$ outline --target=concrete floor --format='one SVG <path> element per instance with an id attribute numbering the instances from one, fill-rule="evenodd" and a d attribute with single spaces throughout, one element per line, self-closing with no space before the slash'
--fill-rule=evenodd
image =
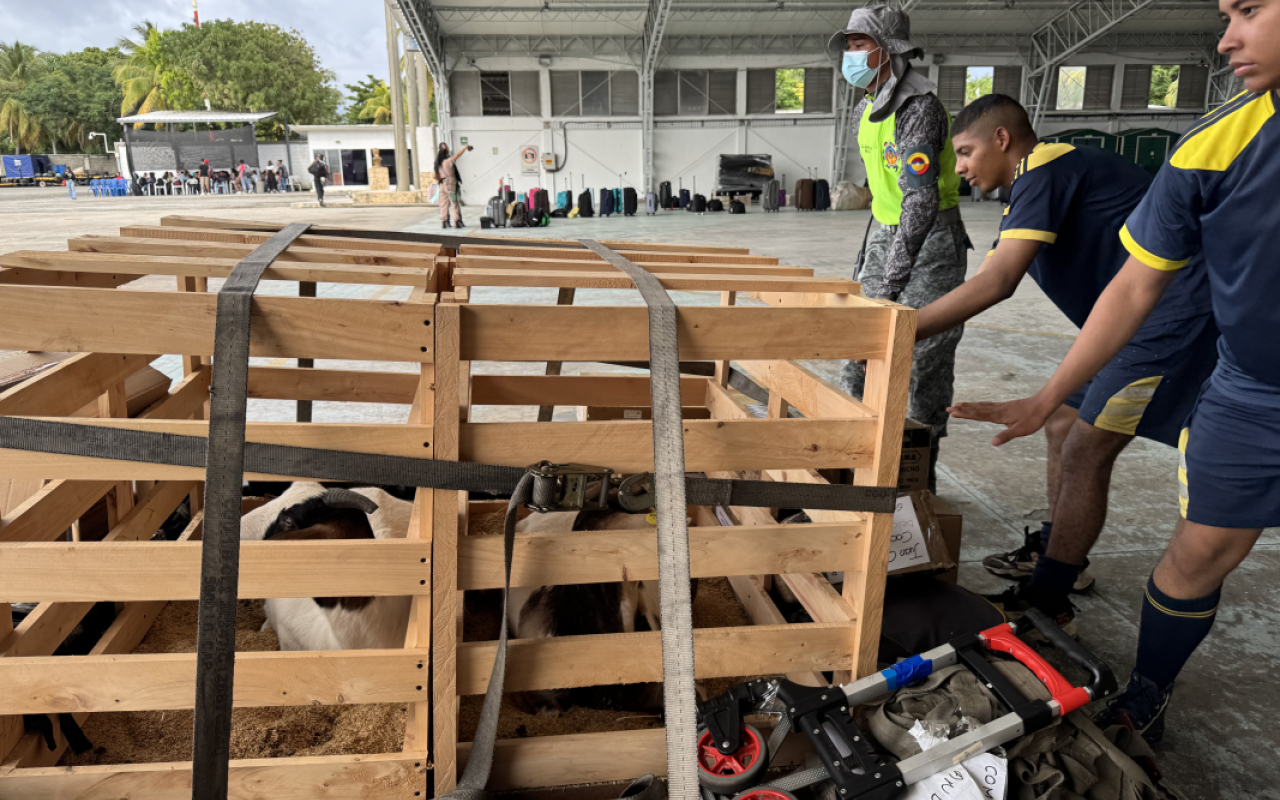
<path id="1" fill-rule="evenodd" d="M 1280 536 L 1268 530 L 1245 565 L 1228 581 L 1216 628 L 1182 674 L 1158 757 L 1171 785 L 1187 798 L 1280 798 L 1280 725 L 1280 693 L 1266 666 L 1280 661 L 1280 591 L 1273 578 L 1280 563 Z M 1077 599 L 1082 640 L 1111 663 L 1123 680 L 1132 666 L 1140 599 L 1149 573 L 1164 548 L 1177 514 L 1176 451 L 1139 439 L 1122 455 L 1116 467 L 1108 525 L 1092 557 L 1097 588 Z M 85 233 L 112 234 L 121 224 L 153 224 L 164 214 L 176 213 L 438 231 L 436 210 L 356 208 L 292 209 L 290 196 L 237 198 L 85 198 L 72 202 L 59 190 L 0 190 L 0 253 L 22 248 L 61 249 L 67 237 Z M 939 493 L 965 514 L 962 583 L 977 591 L 1000 591 L 1009 584 L 986 573 L 979 564 L 984 555 L 1020 545 L 1024 526 L 1037 526 L 1046 513 L 1043 438 L 1033 436 L 996 449 L 989 445 L 995 426 L 955 420 L 941 450 Z M 550 228 L 483 232 L 487 235 L 617 238 L 751 247 L 753 253 L 777 256 L 785 263 L 812 266 L 820 275 L 847 276 L 867 225 L 868 212 L 762 214 L 756 208 L 743 216 L 673 212 L 647 217 L 555 221 Z M 959 351 L 956 400 L 991 400 L 1026 396 L 1043 384 L 1072 343 L 1076 330 L 1028 280 L 1012 299 L 970 321 Z M 976 249 L 969 254 L 971 276 L 996 235 L 1002 207 L 994 203 L 965 204 L 961 206 Z M 639 303 L 634 292 L 578 292 L 580 303 Z M 251 413 L 256 419 L 289 419 L 293 404 L 256 401 Z M 403 420 L 404 406 L 362 407 L 359 420 Z M 532 418 L 531 408 L 500 414 L 477 408 L 476 420 Z M 349 410 L 317 403 L 316 420 L 352 419 Z M 474 302 L 502 302 L 512 298 L 508 290 L 479 290 Z M 554 302 L 553 290 L 522 290 L 521 302 Z M 483 371 L 535 372 L 540 365 L 485 364 Z M 717 303 L 711 293 L 680 293 L 678 303 Z M 470 233 L 478 234 L 479 208 L 465 208 Z M 577 371 L 605 372 L 601 365 L 565 365 Z M 322 296 L 349 291 L 345 287 L 321 286 Z M 811 365 L 831 377 L 836 364 Z M 289 291 L 288 284 L 276 284 L 267 291 Z"/>

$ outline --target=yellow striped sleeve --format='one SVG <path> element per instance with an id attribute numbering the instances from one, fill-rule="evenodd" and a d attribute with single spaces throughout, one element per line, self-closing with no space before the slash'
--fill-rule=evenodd
<path id="1" fill-rule="evenodd" d="M 1182 268 L 1188 264 L 1190 259 L 1178 260 L 1166 259 L 1151 253 L 1140 245 L 1129 232 L 1126 225 L 1120 230 L 1120 236 L 1123 244 L 1131 255 L 1148 266 L 1163 271 L 1174 271 Z"/>
<path id="2" fill-rule="evenodd" d="M 1009 229 L 1001 232 L 1000 239 L 1018 239 L 1039 241 L 1050 244 L 1056 242 L 1057 234 L 1052 232 L 1029 229 Z"/>

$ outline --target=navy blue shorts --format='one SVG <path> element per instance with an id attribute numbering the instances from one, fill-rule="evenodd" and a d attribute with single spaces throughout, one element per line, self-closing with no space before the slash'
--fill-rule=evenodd
<path id="1" fill-rule="evenodd" d="M 1211 313 L 1187 320 L 1143 325 L 1127 345 L 1087 384 L 1068 399 L 1067 405 L 1078 410 L 1080 419 L 1100 429 L 1144 438 L 1174 446 L 1178 444 L 1181 431 L 1206 381 L 1213 372 L 1218 359 L 1217 346 L 1219 333 Z"/>
<path id="2" fill-rule="evenodd" d="M 1225 354 L 1210 382 L 1196 404 L 1179 443 L 1182 458 L 1179 473 L 1181 514 L 1191 522 L 1215 527 L 1251 529 L 1280 526 L 1280 388 L 1259 382 L 1239 371 Z"/>

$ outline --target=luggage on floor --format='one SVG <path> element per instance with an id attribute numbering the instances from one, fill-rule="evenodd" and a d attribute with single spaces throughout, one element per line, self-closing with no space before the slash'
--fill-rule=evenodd
<path id="1" fill-rule="evenodd" d="M 566 218 L 570 216 L 572 212 L 568 209 L 562 207 L 551 211 L 548 217 L 551 218 Z"/>
<path id="2" fill-rule="evenodd" d="M 557 194 L 557 202 L 556 204 L 558 209 L 565 209 L 566 211 L 571 208 L 573 203 L 572 198 L 572 193 L 569 191 L 562 191 Z"/>
<path id="3" fill-rule="evenodd" d="M 659 195 L 651 192 L 646 194 L 646 213 L 649 215 L 655 215 L 659 206 Z"/>
<path id="4" fill-rule="evenodd" d="M 552 210 L 550 202 L 550 195 L 548 190 L 540 189 L 535 192 L 535 198 L 534 203 L 536 208 L 545 215 L 549 215 Z"/>
<path id="5" fill-rule="evenodd" d="M 822 211 L 831 209 L 831 199 L 829 183 L 826 179 L 819 179 L 815 181 L 814 198 L 814 210 Z"/>
<path id="6" fill-rule="evenodd" d="M 725 210 L 723 202 L 718 198 L 713 198 L 707 202 L 707 212 L 720 212 Z"/>
<path id="7" fill-rule="evenodd" d="M 505 200 L 509 204 L 516 201 L 517 197 L 515 191 L 512 189 L 507 189 L 504 193 Z"/>
<path id="8" fill-rule="evenodd" d="M 518 201 L 514 203 L 509 221 L 509 227 L 527 227 L 529 224 L 529 216 L 527 206 L 522 202 Z"/>
<path id="9" fill-rule="evenodd" d="M 550 224 L 551 214 L 543 214 L 541 218 L 540 227 L 548 227 Z"/>
<path id="10" fill-rule="evenodd" d="M 778 194 L 778 204 L 779 208 L 787 206 L 787 193 L 785 188 L 780 188 Z"/>
<path id="11" fill-rule="evenodd" d="M 764 212 L 776 212 L 779 208 L 779 194 L 781 190 L 779 182 L 775 179 L 770 179 L 766 183 L 761 195 L 761 205 Z"/>
<path id="12" fill-rule="evenodd" d="M 638 197 L 635 188 L 626 187 L 623 192 L 623 212 L 625 216 L 634 216 L 638 209 Z"/>
<path id="13" fill-rule="evenodd" d="M 698 194 L 693 196 L 689 208 L 691 210 L 695 213 L 705 213 L 707 209 L 707 201 L 705 195 Z"/>
<path id="14" fill-rule="evenodd" d="M 608 189 L 601 189 L 599 199 L 599 215 L 603 217 L 607 217 L 615 213 L 613 192 Z"/>
<path id="15" fill-rule="evenodd" d="M 580 209 L 577 207 L 575 207 L 567 213 L 567 218 L 572 219 L 577 218 L 580 214 Z"/>
<path id="16" fill-rule="evenodd" d="M 543 224 L 543 220 L 547 218 L 547 215 L 535 207 L 528 210 L 528 227 L 541 227 Z"/>
<path id="17" fill-rule="evenodd" d="M 679 192 L 679 201 L 678 199 L 679 208 L 683 209 L 687 209 L 690 203 L 690 194 L 689 190 L 680 189 Z"/>
<path id="18" fill-rule="evenodd" d="M 745 204 L 739 200 L 735 200 L 730 203 L 729 213 L 734 214 L 745 214 L 746 212 Z"/>
<path id="19" fill-rule="evenodd" d="M 619 214 L 624 213 L 624 198 L 622 189 L 613 189 L 614 203 L 613 209 L 615 214 Z"/>
<path id="20" fill-rule="evenodd" d="M 813 179 L 804 178 L 797 181 L 794 194 L 795 198 L 795 205 L 798 210 L 813 210 L 815 197 L 815 183 Z"/>
<path id="21" fill-rule="evenodd" d="M 507 222 L 506 205 L 501 196 L 495 196 L 490 199 L 486 208 L 486 214 L 491 218 L 493 226 L 499 228 L 506 227 Z"/>
<path id="22" fill-rule="evenodd" d="M 482 229 L 489 229 L 495 227 L 493 218 L 489 216 L 481 216 L 480 219 L 480 225 Z"/>
<path id="23" fill-rule="evenodd" d="M 586 189 L 579 194 L 577 210 L 580 217 L 589 218 L 594 216 L 593 200 L 591 190 Z"/>
<path id="24" fill-rule="evenodd" d="M 670 210 L 673 207 L 675 202 L 672 190 L 672 186 L 670 181 L 664 181 L 659 184 L 658 203 L 661 208 Z"/>

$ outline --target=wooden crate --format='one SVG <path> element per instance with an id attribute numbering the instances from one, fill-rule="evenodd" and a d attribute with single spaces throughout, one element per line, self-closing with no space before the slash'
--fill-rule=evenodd
<path id="1" fill-rule="evenodd" d="M 543 460 L 600 464 L 627 473 L 653 468 L 649 421 L 478 423 L 468 421 L 471 406 L 649 407 L 648 376 L 472 375 L 472 362 L 644 361 L 648 356 L 647 311 L 641 306 L 469 304 L 472 286 L 631 289 L 630 282 L 574 241 L 513 239 L 509 245 L 469 244 L 456 251 L 432 244 L 345 236 L 318 226 L 288 249 L 263 278 L 411 287 L 407 301 L 263 296 L 254 299 L 252 354 L 277 358 L 409 362 L 416 372 L 253 366 L 249 396 L 284 400 L 397 403 L 409 406 L 407 424 L 249 423 L 250 441 L 519 466 Z M 201 469 L 0 450 L 0 477 L 51 481 L 0 524 L 0 602 L 40 601 L 40 624 L 0 632 L 0 798 L 180 798 L 189 791 L 190 763 L 51 768 L 59 757 L 22 732 L 19 714 L 192 708 L 195 656 L 131 654 L 166 601 L 198 596 L 199 542 L 140 543 L 187 494 L 199 500 Z M 681 359 L 714 362 L 715 376 L 683 378 L 683 404 L 708 412 L 685 423 L 686 468 L 716 477 L 758 472 L 778 481 L 819 482 L 818 468 L 853 468 L 861 485 L 895 486 L 915 321 L 910 309 L 861 297 L 856 286 L 735 248 L 609 242 L 658 275 L 669 289 L 721 292 L 720 306 L 680 306 Z M 243 543 L 241 598 L 390 594 L 414 597 L 404 650 L 239 654 L 235 705 L 405 703 L 409 712 L 403 753 L 232 761 L 232 796 L 394 798 L 424 797 L 431 767 L 437 794 L 452 788 L 470 745 L 458 740 L 458 698 L 485 692 L 496 644 L 459 641 L 462 591 L 501 586 L 501 537 L 468 536 L 468 497 L 453 491 L 419 490 L 405 542 Z M 84 353 L 0 395 L 0 415 L 67 417 L 98 397 L 100 416 L 75 422 L 204 435 L 216 299 L 206 292 L 208 277 L 221 277 L 280 224 L 170 216 L 159 226 L 122 228 L 121 236 L 74 239 L 67 252 L 0 255 L 0 348 Z M 689 535 L 695 577 L 727 576 L 757 626 L 694 631 L 698 677 L 784 673 L 811 682 L 821 670 L 865 674 L 875 667 L 891 516 L 813 511 L 814 525 L 784 528 L 764 509 L 725 509 L 726 530 L 712 509 L 702 509 Z M 491 787 L 498 789 L 616 781 L 666 769 L 662 730 L 500 741 Z M 661 680 L 659 633 L 512 642 L 508 691 Z M 580 583 L 657 577 L 656 540 L 651 532 L 522 535 L 517 542 L 513 584 Z M 127 376 L 164 352 L 184 354 L 185 378 L 141 420 L 119 420 L 119 386 Z M 88 657 L 50 657 L 65 631 L 99 599 L 126 603 L 120 618 Z M 118 503 L 110 537 L 100 544 L 56 541 L 80 508 L 108 494 Z M 866 398 L 855 402 L 794 360 L 867 358 Z M 730 358 L 770 392 L 766 419 L 757 419 L 727 385 Z M 763 589 L 778 572 L 816 622 L 787 626 Z M 173 275 L 179 293 L 115 289 L 140 275 Z M 816 573 L 845 570 L 843 595 Z M 736 306 L 738 295 L 750 295 L 764 304 Z M 281 565 L 306 563 L 281 578 Z"/>

